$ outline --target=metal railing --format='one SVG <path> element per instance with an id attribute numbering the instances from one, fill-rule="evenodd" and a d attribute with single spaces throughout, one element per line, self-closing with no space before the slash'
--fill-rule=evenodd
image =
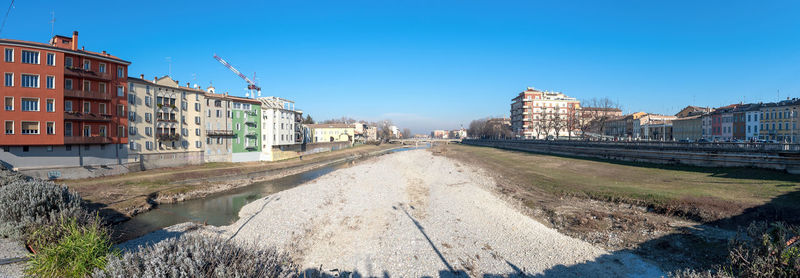
<path id="1" fill-rule="evenodd" d="M 111 100 L 112 96 L 109 92 L 89 91 L 76 90 L 72 89 L 64 89 L 64 97 L 85 98 L 90 99 L 107 100 Z"/>
<path id="2" fill-rule="evenodd" d="M 235 135 L 233 131 L 234 130 L 207 130 L 206 132 L 207 136 L 233 136 Z"/>
<path id="3" fill-rule="evenodd" d="M 77 112 L 65 112 L 64 117 L 65 120 L 86 121 L 99 121 L 106 122 L 111 121 L 112 115 L 104 114 L 85 113 Z"/>
<path id="4" fill-rule="evenodd" d="M 111 138 L 103 136 L 64 136 L 64 144 L 108 144 L 112 142 Z"/>
<path id="5" fill-rule="evenodd" d="M 744 142 L 673 142 L 651 141 L 599 141 L 577 140 L 551 140 L 529 139 L 509 139 L 505 140 L 491 139 L 467 139 L 464 141 L 476 140 L 480 141 L 503 142 L 510 142 L 530 144 L 542 144 L 584 147 L 611 148 L 644 149 L 708 152 L 739 152 L 762 153 L 773 153 L 777 152 L 788 153 L 800 153 L 800 144 L 792 143 L 766 143 Z"/>

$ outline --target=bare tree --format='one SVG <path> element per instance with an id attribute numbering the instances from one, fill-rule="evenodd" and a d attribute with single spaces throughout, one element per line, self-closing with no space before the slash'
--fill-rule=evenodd
<path id="1" fill-rule="evenodd" d="M 402 133 L 403 138 L 408 139 L 406 138 L 411 138 L 411 130 L 408 128 L 403 128 Z"/>
<path id="2" fill-rule="evenodd" d="M 560 132 L 564 129 L 566 123 L 562 115 L 560 108 L 556 107 L 555 106 L 552 113 L 551 113 L 549 121 L 550 121 L 550 125 L 555 134 L 555 138 L 556 140 L 560 136 Z"/>
<path id="3" fill-rule="evenodd" d="M 378 128 L 378 136 L 381 140 L 386 141 L 392 139 L 394 135 L 392 131 L 391 127 L 393 124 L 391 120 L 385 120 L 378 123 L 377 122 Z"/>
<path id="4" fill-rule="evenodd" d="M 579 129 L 580 123 L 580 113 L 579 108 L 575 105 L 570 105 L 567 109 L 566 122 L 566 126 L 569 140 L 572 140 L 572 135 L 573 131 Z"/>
<path id="5" fill-rule="evenodd" d="M 533 123 L 534 123 L 536 134 L 536 139 L 545 138 L 546 138 L 548 131 L 548 122 L 547 124 L 548 118 L 548 114 L 546 110 L 543 106 L 538 114 L 538 119 L 535 119 Z"/>
<path id="6" fill-rule="evenodd" d="M 604 134 L 606 128 L 606 124 L 613 118 L 614 111 L 622 108 L 619 104 L 606 97 L 598 99 L 594 98 L 583 101 L 584 112 L 581 115 L 581 122 L 585 125 L 582 125 L 582 130 L 594 132 L 600 134 Z"/>

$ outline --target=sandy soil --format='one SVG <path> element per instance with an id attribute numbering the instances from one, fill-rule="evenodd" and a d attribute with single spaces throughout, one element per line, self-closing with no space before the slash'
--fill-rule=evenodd
<path id="1" fill-rule="evenodd" d="M 624 252 L 609 253 L 589 243 L 563 235 L 523 214 L 493 192 L 494 181 L 479 171 L 456 163 L 448 158 L 433 155 L 424 149 L 397 153 L 368 160 L 353 167 L 336 171 L 304 185 L 263 198 L 244 207 L 240 213 L 241 219 L 231 226 L 198 230 L 203 233 L 227 237 L 243 242 L 274 246 L 290 252 L 306 270 L 319 270 L 334 274 L 346 272 L 363 276 L 381 276 L 418 277 L 422 276 L 499 275 L 505 276 L 528 275 L 641 277 L 658 277 L 663 274 L 657 267 L 632 254 Z"/>

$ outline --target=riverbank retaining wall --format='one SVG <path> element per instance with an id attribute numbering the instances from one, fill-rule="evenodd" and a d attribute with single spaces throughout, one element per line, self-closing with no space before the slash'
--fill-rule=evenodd
<path id="1" fill-rule="evenodd" d="M 308 155 L 317 153 L 333 151 L 352 147 L 351 142 L 322 142 L 320 143 L 310 143 L 299 145 L 275 146 L 272 150 L 272 157 L 273 161 L 288 159 L 298 157 L 302 155 Z"/>
<path id="2" fill-rule="evenodd" d="M 465 145 L 481 146 L 548 154 L 597 158 L 635 162 L 644 162 L 662 164 L 679 164 L 706 167 L 745 167 L 770 169 L 786 171 L 793 174 L 800 174 L 800 157 L 793 153 L 769 152 L 731 152 L 719 151 L 663 150 L 651 148 L 636 148 L 620 146 L 613 146 L 583 145 L 579 142 L 566 144 L 555 142 L 524 140 L 492 140 L 470 139 L 461 141 Z"/>

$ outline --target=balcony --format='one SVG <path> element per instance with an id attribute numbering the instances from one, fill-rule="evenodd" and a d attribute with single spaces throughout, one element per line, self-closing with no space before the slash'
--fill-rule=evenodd
<path id="1" fill-rule="evenodd" d="M 111 121 L 112 116 L 107 114 L 82 113 L 80 112 L 65 112 L 64 117 L 65 120 L 78 121 L 90 121 L 103 122 L 107 122 Z"/>
<path id="2" fill-rule="evenodd" d="M 68 76 L 83 78 L 88 78 L 104 80 L 109 81 L 111 80 L 111 74 L 107 72 L 102 73 L 91 70 L 85 70 L 79 67 L 71 67 L 67 66 L 69 67 L 65 67 L 65 75 Z"/>
<path id="3" fill-rule="evenodd" d="M 155 137 L 162 141 L 177 141 L 181 139 L 181 135 L 176 133 L 177 134 L 162 133 L 158 133 Z"/>
<path id="4" fill-rule="evenodd" d="M 157 118 L 157 121 L 160 122 L 168 122 L 175 123 L 179 122 L 177 120 L 173 118 L 174 119 L 164 118 Z"/>
<path id="5" fill-rule="evenodd" d="M 103 136 L 91 136 L 87 137 L 81 136 L 64 136 L 64 144 L 108 144 L 112 143 L 111 138 Z"/>
<path id="6" fill-rule="evenodd" d="M 258 137 L 258 135 L 256 131 L 250 131 L 248 132 L 247 132 L 246 136 L 249 137 Z"/>
<path id="7" fill-rule="evenodd" d="M 235 136 L 234 132 L 231 130 L 207 130 L 207 136 L 214 137 L 231 137 Z"/>
<path id="8" fill-rule="evenodd" d="M 83 98 L 87 99 L 106 100 L 111 100 L 112 97 L 110 93 L 106 92 L 93 91 L 89 91 L 73 90 L 65 89 L 64 92 L 65 97 Z"/>

